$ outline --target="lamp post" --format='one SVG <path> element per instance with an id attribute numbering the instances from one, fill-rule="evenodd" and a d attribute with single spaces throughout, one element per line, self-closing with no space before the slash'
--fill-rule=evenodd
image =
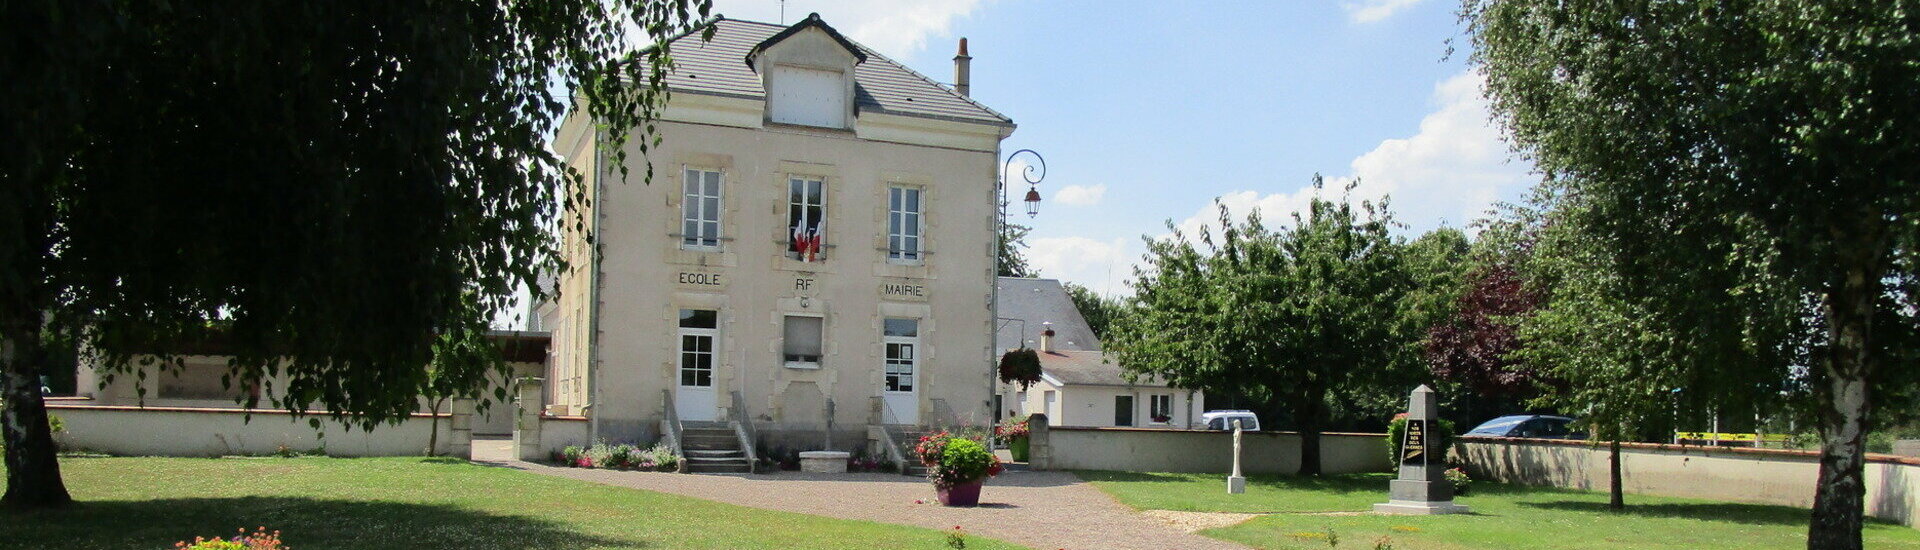
<path id="1" fill-rule="evenodd" d="M 994 267 L 990 280 L 989 306 L 993 320 L 989 324 L 994 330 L 988 335 L 992 351 L 988 357 L 989 391 L 988 406 L 993 406 L 993 396 L 998 395 L 998 378 L 995 373 L 1001 351 L 996 341 L 1000 324 L 998 296 L 998 278 L 1003 269 L 1003 253 L 1006 248 L 1008 207 L 1007 195 L 1011 165 L 1014 159 L 1024 154 L 1032 156 L 1039 165 L 1036 173 L 1035 164 L 1025 164 L 1020 174 L 1029 185 L 1029 190 L 1023 198 L 1029 218 L 1037 216 L 1039 203 L 1041 199 L 1036 186 L 1046 175 L 1045 159 L 1038 153 L 1030 149 L 1020 149 L 1008 155 L 1003 163 L 1002 171 L 997 175 L 997 194 L 998 204 L 995 228 Z M 1026 323 L 1022 319 L 1020 338 L 1024 344 Z M 996 409 L 990 418 L 998 418 Z"/>
<path id="2" fill-rule="evenodd" d="M 1037 184 L 1045 178 L 1046 170 L 1044 158 L 1032 149 L 1020 149 L 1009 155 L 1003 165 L 999 192 L 1000 204 L 1000 223 L 1005 225 L 1007 216 L 1007 193 L 1010 182 L 1008 180 L 1011 164 L 1014 160 L 1023 154 L 1031 155 L 1038 163 L 1038 170 L 1036 174 L 1035 164 L 1025 164 L 1020 176 L 1029 184 L 1029 189 L 1024 197 L 1026 212 L 1030 218 L 1037 216 L 1038 206 L 1041 201 L 1041 197 L 1037 190 Z"/>

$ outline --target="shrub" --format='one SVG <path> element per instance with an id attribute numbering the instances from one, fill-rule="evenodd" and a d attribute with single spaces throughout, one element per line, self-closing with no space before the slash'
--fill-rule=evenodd
<path id="1" fill-rule="evenodd" d="M 959 437 L 949 437 L 942 446 L 943 450 L 937 462 L 931 466 L 929 477 L 937 487 L 943 488 L 980 481 L 999 474 L 1002 470 L 1002 466 L 994 455 L 981 442 Z"/>
<path id="2" fill-rule="evenodd" d="M 667 444 L 661 443 L 653 446 L 639 455 L 642 463 L 639 467 L 646 469 L 655 469 L 668 472 L 677 470 L 680 459 Z"/>
<path id="3" fill-rule="evenodd" d="M 1016 439 L 1028 437 L 1030 433 L 1029 415 L 1023 415 L 1006 420 L 993 428 L 994 436 L 1003 442 L 1010 442 Z"/>
<path id="4" fill-rule="evenodd" d="M 914 454 L 925 466 L 932 467 L 938 463 L 944 452 L 945 448 L 951 440 L 969 440 L 984 446 L 989 437 L 986 431 L 975 428 L 970 428 L 956 432 L 945 430 L 941 430 L 930 433 L 921 437 L 912 450 Z"/>
<path id="5" fill-rule="evenodd" d="M 589 447 L 585 452 L 584 459 L 586 463 L 585 467 L 589 467 L 612 468 L 616 466 L 612 461 L 613 455 L 613 447 L 603 442 L 598 442 Z"/>
<path id="6" fill-rule="evenodd" d="M 228 539 L 197 537 L 190 543 L 185 541 L 177 542 L 173 547 L 178 550 L 291 550 L 291 547 L 284 546 L 280 538 L 280 531 L 267 532 L 264 527 L 259 527 L 250 535 L 245 528 L 238 529 L 239 535 Z"/>
<path id="7" fill-rule="evenodd" d="M 598 464 L 604 468 L 615 468 L 622 469 L 632 467 L 637 461 L 635 455 L 637 449 L 631 445 L 622 444 L 610 447 L 603 463 Z"/>
<path id="8" fill-rule="evenodd" d="M 48 414 L 50 431 L 57 434 L 65 431 L 64 421 L 60 416 Z"/>
<path id="9" fill-rule="evenodd" d="M 580 466 L 585 458 L 585 450 L 579 446 L 565 446 L 560 453 L 560 458 L 563 464 L 567 466 L 574 467 Z"/>
<path id="10" fill-rule="evenodd" d="M 1430 433 L 1427 434 L 1429 452 L 1432 453 L 1430 461 L 1445 462 L 1448 451 L 1454 438 L 1455 426 L 1450 420 L 1439 419 L 1430 423 L 1428 427 Z M 1401 413 L 1394 416 L 1388 427 L 1388 440 L 1391 463 L 1397 466 L 1401 461 L 1403 440 L 1407 417 L 1406 413 Z"/>
<path id="11" fill-rule="evenodd" d="M 1472 481 L 1466 472 L 1460 468 L 1452 468 L 1444 471 L 1444 476 L 1451 484 L 1455 495 L 1465 495 Z"/>

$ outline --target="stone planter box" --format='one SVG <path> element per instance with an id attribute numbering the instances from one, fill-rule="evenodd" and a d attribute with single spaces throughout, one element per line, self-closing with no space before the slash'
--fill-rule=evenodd
<path id="1" fill-rule="evenodd" d="M 839 451 L 806 451 L 799 453 L 801 469 L 803 472 L 820 473 L 846 473 L 850 453 Z"/>

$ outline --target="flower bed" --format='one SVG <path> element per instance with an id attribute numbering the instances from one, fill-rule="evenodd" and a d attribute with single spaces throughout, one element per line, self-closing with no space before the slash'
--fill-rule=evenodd
<path id="1" fill-rule="evenodd" d="M 677 470 L 680 459 L 666 444 L 658 444 L 644 449 L 628 444 L 609 445 L 604 442 L 589 447 L 569 446 L 556 453 L 553 458 L 557 464 L 570 467 L 672 472 Z"/>

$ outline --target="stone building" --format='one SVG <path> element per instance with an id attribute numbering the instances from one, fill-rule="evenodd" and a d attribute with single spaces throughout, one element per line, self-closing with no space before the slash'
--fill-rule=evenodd
<path id="1" fill-rule="evenodd" d="M 587 418 L 592 439 L 645 442 L 658 436 L 671 420 L 708 429 L 738 424 L 764 445 L 851 449 L 864 444 L 870 427 L 988 422 L 994 390 L 993 289 L 999 143 L 1014 131 L 1012 120 L 968 98 L 966 45 L 962 39 L 953 87 L 945 86 L 841 35 L 815 14 L 791 26 L 721 19 L 709 43 L 694 34 L 672 45 L 678 65 L 666 82 L 673 92 L 657 130 L 662 142 L 644 157 L 630 143 L 629 158 L 652 163 L 652 182 L 638 166 L 624 178 L 605 163 L 593 125 L 581 115 L 564 121 L 554 147 L 590 180 L 592 246 L 578 231 L 565 234 L 563 246 L 577 269 L 557 276 L 558 298 L 539 307 L 541 327 L 553 333 L 554 357 L 544 384 L 549 415 Z"/>

